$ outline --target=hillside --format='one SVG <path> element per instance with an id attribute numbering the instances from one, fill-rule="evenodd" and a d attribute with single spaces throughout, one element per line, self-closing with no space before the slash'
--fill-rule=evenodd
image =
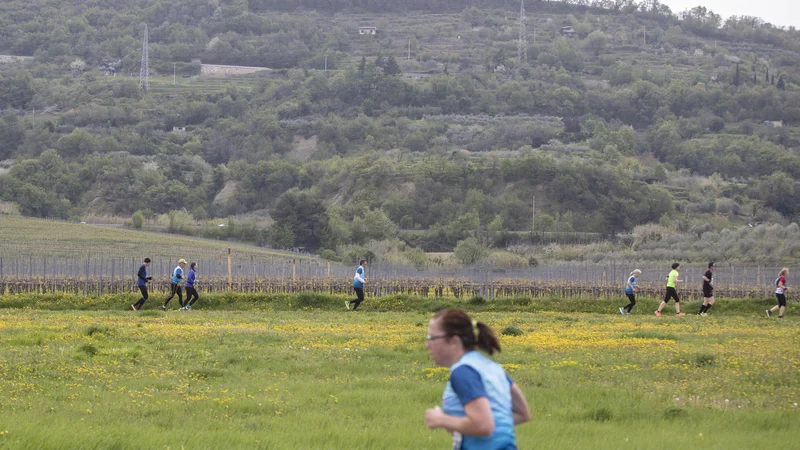
<path id="1" fill-rule="evenodd" d="M 723 19 L 702 7 L 675 13 L 656 2 L 597 2 L 587 7 L 563 2 L 528 1 L 526 60 L 518 59 L 518 3 L 507 1 L 454 1 L 338 2 L 204 1 L 159 2 L 16 0 L 0 5 L 4 34 L 0 35 L 0 52 L 33 57 L 30 61 L 0 63 L 0 168 L 0 207 L 26 215 L 77 220 L 88 214 L 129 217 L 137 210 L 149 219 L 174 210 L 203 224 L 213 218 L 269 217 L 248 222 L 247 233 L 233 236 L 278 248 L 308 247 L 336 259 L 376 242 L 402 238 L 407 248 L 446 252 L 471 237 L 480 246 L 505 247 L 525 239 L 524 231 L 595 232 L 614 235 L 654 222 L 677 233 L 726 230 L 750 223 L 790 223 L 799 215 L 800 90 L 796 82 L 800 65 L 800 35 L 745 16 Z M 200 76 L 200 62 L 268 67 L 279 70 L 214 78 Z M 138 78 L 143 21 L 148 24 L 151 75 L 149 91 L 139 91 Z M 358 34 L 362 26 L 375 26 L 377 35 Z"/>
<path id="2" fill-rule="evenodd" d="M 0 251 L 6 258 L 6 264 L 12 258 L 21 254 L 44 258 L 57 258 L 60 262 L 66 258 L 80 258 L 88 255 L 140 259 L 146 256 L 157 258 L 166 258 L 170 261 L 183 257 L 187 258 L 226 259 L 228 248 L 239 259 L 255 258 L 259 261 L 268 260 L 285 260 L 286 258 L 311 259 L 300 255 L 273 251 L 234 242 L 225 242 L 176 236 L 162 233 L 147 232 L 87 224 L 78 224 L 4 215 L 0 215 Z"/>

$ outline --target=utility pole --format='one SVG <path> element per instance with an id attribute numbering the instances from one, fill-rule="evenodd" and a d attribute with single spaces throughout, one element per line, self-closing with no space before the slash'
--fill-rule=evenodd
<path id="1" fill-rule="evenodd" d="M 643 29 L 643 39 L 645 47 L 647 45 L 646 42 L 646 26 L 644 26 Z"/>
<path id="2" fill-rule="evenodd" d="M 150 89 L 149 76 L 149 45 L 148 30 L 146 22 L 144 25 L 144 33 L 140 69 L 140 80 L 139 84 L 140 90 L 147 91 Z"/>
<path id="3" fill-rule="evenodd" d="M 325 56 L 324 71 L 327 72 L 327 64 L 328 56 L 326 52 Z"/>
<path id="4" fill-rule="evenodd" d="M 518 46 L 517 63 L 522 64 L 527 63 L 527 44 L 526 21 L 524 4 L 524 0 L 521 0 L 521 4 L 519 20 L 519 37 Z"/>
<path id="5" fill-rule="evenodd" d="M 35 108 L 33 108 L 32 115 L 32 129 L 35 129 Z"/>
<path id="6" fill-rule="evenodd" d="M 173 63 L 173 85 L 177 84 L 176 83 L 176 63 Z"/>
<path id="7" fill-rule="evenodd" d="M 410 60 L 410 38 L 408 41 L 408 49 L 407 60 Z"/>
<path id="8" fill-rule="evenodd" d="M 532 203 L 532 232 L 536 231 L 535 230 L 535 196 L 533 196 Z"/>

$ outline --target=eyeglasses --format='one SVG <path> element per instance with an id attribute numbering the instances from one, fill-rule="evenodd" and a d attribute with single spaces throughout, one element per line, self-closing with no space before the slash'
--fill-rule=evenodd
<path id="1" fill-rule="evenodd" d="M 442 335 L 438 335 L 434 336 L 428 335 L 426 337 L 426 341 L 433 341 L 444 338 L 449 337 L 448 335 L 444 334 Z"/>

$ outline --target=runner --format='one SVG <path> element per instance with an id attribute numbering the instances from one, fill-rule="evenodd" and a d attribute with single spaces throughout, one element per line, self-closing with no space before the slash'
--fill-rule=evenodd
<path id="1" fill-rule="evenodd" d="M 180 259 L 172 274 L 171 283 L 171 294 L 160 308 L 162 311 L 166 311 L 166 307 L 170 300 L 177 294 L 179 298 L 180 309 L 183 310 L 184 305 L 182 287 L 184 283 L 183 272 L 186 262 L 184 259 Z"/>
<path id="2" fill-rule="evenodd" d="M 772 313 L 779 309 L 779 314 L 778 318 L 783 319 L 786 307 L 786 298 L 785 293 L 788 288 L 786 285 L 786 277 L 789 273 L 789 268 L 783 268 L 779 273 L 775 283 L 776 288 L 775 293 L 778 303 L 777 305 L 766 311 L 767 317 L 772 317 Z"/>
<path id="3" fill-rule="evenodd" d="M 186 305 L 183 310 L 192 310 L 192 306 L 199 298 L 197 291 L 194 286 L 197 281 L 196 275 L 197 265 L 194 261 L 190 265 L 190 269 L 188 273 L 185 286 L 187 296 Z"/>
<path id="4" fill-rule="evenodd" d="M 640 269 L 635 269 L 629 276 L 626 284 L 625 293 L 629 300 L 629 304 L 623 307 L 619 308 L 621 314 L 630 314 L 633 307 L 636 304 L 635 295 L 638 290 L 636 284 L 638 276 L 642 273 Z"/>
<path id="5" fill-rule="evenodd" d="M 683 283 L 683 280 L 678 279 L 679 274 L 678 270 L 681 264 L 677 263 L 672 263 L 672 269 L 667 278 L 666 292 L 664 300 L 663 300 L 655 313 L 656 316 L 660 317 L 662 309 L 666 306 L 670 299 L 674 299 L 675 302 L 676 316 L 681 317 L 685 315 L 684 313 L 680 312 L 680 301 L 676 289 L 676 283 Z"/>
<path id="6" fill-rule="evenodd" d="M 442 407 L 436 406 L 425 411 L 426 426 L 431 429 L 442 428 L 449 432 L 453 439 L 453 449 L 467 450 L 478 449 L 517 449 L 514 426 L 529 421 L 532 415 L 524 395 L 518 385 L 514 383 L 500 365 L 475 349 L 482 350 L 490 355 L 501 350 L 499 341 L 490 327 L 484 323 L 471 319 L 463 310 L 451 308 L 440 311 L 430 321 L 425 345 L 436 365 L 450 368 L 450 374 L 442 399 Z"/>
<path id="7" fill-rule="evenodd" d="M 364 301 L 364 293 L 363 289 L 366 282 L 364 275 L 364 268 L 367 264 L 366 260 L 361 259 L 359 263 L 359 266 L 356 270 L 353 283 L 353 287 L 356 293 L 357 297 L 356 299 L 345 301 L 345 305 L 347 310 L 351 310 L 351 304 L 354 312 L 360 304 Z"/>
<path id="8" fill-rule="evenodd" d="M 704 273 L 702 287 L 704 300 L 699 312 L 698 315 L 702 316 L 706 316 L 707 313 L 711 308 L 715 302 L 715 298 L 713 292 L 713 275 L 717 267 L 713 261 L 708 264 L 708 270 Z"/>
<path id="9" fill-rule="evenodd" d="M 131 308 L 135 311 L 139 311 L 143 306 L 145 302 L 148 298 L 148 291 L 146 283 L 152 280 L 152 276 L 148 276 L 147 269 L 151 262 L 151 258 L 144 258 L 143 264 L 140 267 L 137 274 L 137 284 L 142 296 L 137 302 L 131 305 Z"/>

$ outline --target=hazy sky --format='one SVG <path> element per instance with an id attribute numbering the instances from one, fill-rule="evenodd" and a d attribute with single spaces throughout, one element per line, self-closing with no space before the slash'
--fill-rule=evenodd
<path id="1" fill-rule="evenodd" d="M 777 26 L 794 26 L 800 28 L 800 1 L 796 0 L 660 0 L 667 5 L 676 13 L 698 6 L 703 6 L 722 16 L 723 21 L 734 14 L 738 16 L 745 15 L 758 17 Z"/>

